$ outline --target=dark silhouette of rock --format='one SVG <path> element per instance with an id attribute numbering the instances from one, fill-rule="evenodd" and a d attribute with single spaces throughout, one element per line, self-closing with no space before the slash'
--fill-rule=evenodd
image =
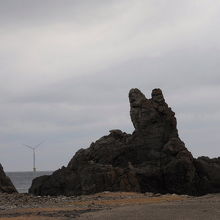
<path id="1" fill-rule="evenodd" d="M 195 166 L 199 177 L 198 186 L 200 190 L 203 194 L 220 192 L 220 157 L 211 159 L 203 156 L 204 157 L 200 157 L 196 160 L 195 161 Z"/>
<path id="2" fill-rule="evenodd" d="M 197 195 L 208 193 L 220 192 L 220 160 L 201 157 L 202 158 L 194 159 L 190 152 L 186 149 L 185 144 L 179 139 L 176 123 L 175 113 L 171 109 L 166 103 L 161 90 L 157 89 L 152 90 L 152 99 L 147 99 L 141 91 L 137 89 L 131 89 L 129 93 L 130 109 L 130 114 L 135 130 L 132 134 L 127 134 L 119 130 L 111 130 L 109 135 L 102 137 L 86 149 L 80 149 L 71 160 L 67 167 L 63 167 L 49 176 L 44 176 L 36 178 L 33 182 L 29 192 L 38 195 L 72 195 L 89 194 L 104 191 L 127 191 L 184 194 Z"/>
<path id="3" fill-rule="evenodd" d="M 17 192 L 17 191 L 11 181 L 6 175 L 1 164 L 0 165 L 0 192 L 8 193 L 12 193 Z"/>

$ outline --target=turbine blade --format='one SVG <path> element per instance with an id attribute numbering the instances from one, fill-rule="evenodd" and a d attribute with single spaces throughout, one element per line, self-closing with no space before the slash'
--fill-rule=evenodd
<path id="1" fill-rule="evenodd" d="M 42 141 L 37 145 L 33 148 L 36 149 L 42 144 L 46 141 L 44 140 Z"/>
<path id="2" fill-rule="evenodd" d="M 24 144 L 23 145 L 33 150 L 34 148 L 28 145 Z"/>

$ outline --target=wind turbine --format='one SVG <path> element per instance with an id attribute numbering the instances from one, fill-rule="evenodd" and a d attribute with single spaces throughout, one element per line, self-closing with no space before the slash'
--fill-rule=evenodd
<path id="1" fill-rule="evenodd" d="M 32 146 L 24 144 L 23 145 L 28 148 L 32 150 L 33 152 L 33 175 L 34 177 L 36 172 L 35 157 L 35 150 L 43 143 L 45 142 L 43 141 L 41 142 L 35 146 Z"/>

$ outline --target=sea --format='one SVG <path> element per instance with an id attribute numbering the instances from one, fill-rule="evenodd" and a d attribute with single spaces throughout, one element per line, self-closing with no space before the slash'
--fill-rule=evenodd
<path id="1" fill-rule="evenodd" d="M 29 172 L 6 172 L 6 174 L 11 180 L 15 187 L 19 193 L 27 193 L 29 188 L 30 188 L 32 181 L 34 178 L 45 175 L 49 175 L 52 174 L 53 171 L 36 171 L 35 175 L 34 176 L 32 171 L 27 171 Z"/>

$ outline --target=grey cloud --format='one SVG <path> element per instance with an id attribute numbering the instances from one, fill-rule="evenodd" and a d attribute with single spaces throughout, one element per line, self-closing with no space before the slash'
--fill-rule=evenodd
<path id="1" fill-rule="evenodd" d="M 1 0 L 0 3 L 1 6 L 0 9 L 1 24 L 3 25 L 7 24 L 8 25 L 12 25 L 12 27 L 21 26 L 31 26 L 35 25 L 36 26 L 40 26 L 50 24 L 73 21 L 76 24 L 88 17 L 92 22 L 92 19 L 96 19 L 95 13 L 100 10 L 103 6 L 110 5 L 117 1 L 110 1 L 109 3 L 104 1 L 98 0 L 91 1 L 87 0 L 83 1 L 71 0 L 66 0 L 62 1 L 58 0 L 50 0 L 38 1 L 30 0 L 10 1 L 12 0 L 7 1 Z M 95 11 L 93 8 L 95 5 Z M 85 16 L 79 16 L 83 14 Z"/>
<path id="2" fill-rule="evenodd" d="M 68 162 L 71 156 L 81 147 L 88 147 L 90 143 L 103 135 L 107 135 L 109 129 L 118 128 L 130 133 L 134 130 L 129 117 L 129 106 L 127 94 L 130 88 L 138 87 L 149 97 L 152 89 L 156 87 L 162 88 L 168 104 L 172 107 L 176 114 L 181 137 L 195 156 L 205 154 L 211 156 L 218 156 L 220 152 L 218 147 L 220 140 L 218 135 L 220 118 L 218 101 L 220 92 L 219 35 L 218 25 L 220 5 L 219 1 L 171 1 L 103 1 L 99 0 L 91 1 L 0 1 L 0 77 L 0 101 L 1 105 L 0 114 L 0 152 L 0 160 L 7 170 L 25 170 L 31 163 L 29 152 L 20 147 L 21 143 L 34 144 L 43 139 L 47 139 L 46 143 L 39 152 L 39 169 L 54 169 Z M 14 161 L 23 161 L 18 166 Z"/>

